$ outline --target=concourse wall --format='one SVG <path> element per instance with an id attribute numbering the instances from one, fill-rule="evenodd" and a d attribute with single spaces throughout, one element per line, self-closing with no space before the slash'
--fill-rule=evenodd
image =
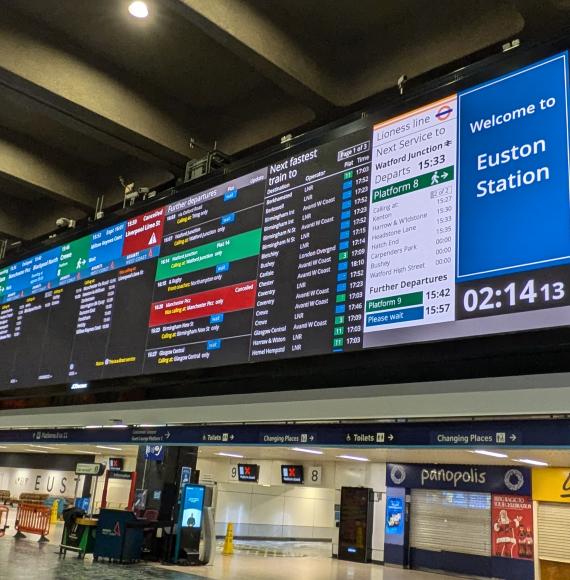
<path id="1" fill-rule="evenodd" d="M 217 482 L 216 535 L 221 536 L 225 535 L 227 523 L 233 523 L 235 537 L 249 538 L 323 540 L 332 542 L 332 551 L 336 555 L 338 540 L 338 529 L 335 524 L 335 505 L 340 504 L 340 489 L 344 486 L 363 486 L 372 488 L 378 495 L 378 500 L 374 505 L 373 550 L 373 561 L 382 562 L 384 558 L 384 524 L 386 479 L 384 463 L 370 463 L 318 461 L 266 460 L 242 460 L 221 457 L 214 459 L 198 459 L 197 467 L 200 471 L 201 482 Z M 260 464 L 259 484 L 250 484 L 231 481 L 231 467 L 242 461 Z M 283 485 L 281 481 L 280 466 L 293 463 L 303 465 L 306 483 L 302 485 Z M 311 467 L 317 465 L 322 466 L 322 480 L 320 486 L 311 486 L 307 479 Z"/>

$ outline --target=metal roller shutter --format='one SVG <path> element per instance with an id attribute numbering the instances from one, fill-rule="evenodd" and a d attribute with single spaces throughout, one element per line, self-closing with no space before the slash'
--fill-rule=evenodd
<path id="1" fill-rule="evenodd" d="M 411 514 L 410 543 L 412 548 L 435 551 L 443 551 L 484 556 L 491 556 L 491 494 L 483 493 L 426 490 L 412 490 L 411 499 Z"/>
<path id="2" fill-rule="evenodd" d="M 570 563 L 570 505 L 559 503 L 538 503 L 538 550 L 540 559 L 554 561 Z"/>

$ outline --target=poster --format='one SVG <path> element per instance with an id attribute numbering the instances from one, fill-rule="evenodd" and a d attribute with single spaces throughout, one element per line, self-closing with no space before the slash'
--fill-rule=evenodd
<path id="1" fill-rule="evenodd" d="M 389 535 L 399 535 L 404 533 L 404 497 L 391 497 L 390 495 L 387 499 L 386 516 L 386 522 L 385 533 Z"/>
<path id="2" fill-rule="evenodd" d="M 500 495 L 494 494 L 492 498 L 492 548 L 494 556 L 500 557 L 532 560 L 534 555 L 533 513 L 532 508 L 532 499 L 526 496 L 508 495 Z"/>

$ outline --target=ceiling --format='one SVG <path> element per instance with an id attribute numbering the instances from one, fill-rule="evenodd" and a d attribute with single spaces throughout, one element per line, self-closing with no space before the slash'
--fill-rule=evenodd
<path id="1" fill-rule="evenodd" d="M 30 240 L 54 230 L 57 217 L 82 218 L 93 214 L 97 198 L 104 195 L 106 208 L 122 200 L 121 178 L 138 186 L 152 188 L 170 184 L 183 175 L 186 159 L 200 157 L 215 145 L 232 155 L 266 141 L 339 116 L 357 103 L 392 87 L 403 72 L 411 78 L 514 37 L 529 38 L 550 37 L 568 24 L 569 0 L 472 0 L 468 2 L 440 0 L 435 4 L 426 0 L 362 0 L 358 2 L 302 0 L 148 0 L 150 17 L 142 21 L 128 15 L 129 0 L 10 0 L 0 16 L 0 199 L 0 239 Z"/>
<path id="2" fill-rule="evenodd" d="M 130 445 L 104 445 L 100 446 L 96 445 L 76 444 L 2 444 L 0 447 L 0 453 L 17 453 L 40 454 L 65 454 L 76 455 L 80 454 L 100 456 L 105 456 L 136 457 L 138 453 L 138 446 Z"/>
<path id="3" fill-rule="evenodd" d="M 371 462 L 442 464 L 512 465 L 525 465 L 514 460 L 529 459 L 548 463 L 549 466 L 570 467 L 570 450 L 550 449 L 518 449 L 502 448 L 496 451 L 508 456 L 504 458 L 497 458 L 475 453 L 471 450 L 423 449 L 389 449 L 321 448 L 311 448 L 323 453 L 319 455 L 296 451 L 290 448 L 212 446 L 199 448 L 200 458 L 220 458 L 219 453 L 228 453 L 238 455 L 242 455 L 244 460 L 270 460 L 279 459 L 293 462 L 308 461 L 332 461 L 354 463 L 359 460 L 341 458 L 346 455 L 367 459 Z M 238 457 L 235 461 L 242 461 Z"/>
<path id="4" fill-rule="evenodd" d="M 497 450 L 509 457 L 498 458 L 477 454 L 471 450 L 421 449 L 367 449 L 315 447 L 310 449 L 322 452 L 319 454 L 312 454 L 285 447 L 225 446 L 201 446 L 199 450 L 199 459 L 228 459 L 221 454 L 229 454 L 242 457 L 234 457 L 234 461 L 279 460 L 291 462 L 316 462 L 331 461 L 356 464 L 356 460 L 339 457 L 348 455 L 366 459 L 372 462 L 443 464 L 512 465 L 520 464 L 515 459 L 529 459 L 544 462 L 553 467 L 570 467 L 570 449 L 528 449 L 502 448 Z M 111 444 L 102 446 L 78 444 L 1 444 L 0 453 L 82 454 L 100 456 L 114 455 L 124 457 L 137 457 L 139 447 L 135 445 Z"/>

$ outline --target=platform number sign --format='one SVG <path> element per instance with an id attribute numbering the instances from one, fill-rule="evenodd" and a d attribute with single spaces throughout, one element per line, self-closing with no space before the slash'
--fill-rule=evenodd
<path id="1" fill-rule="evenodd" d="M 305 485 L 312 486 L 320 486 L 322 483 L 322 466 L 310 466 L 306 472 L 305 481 Z"/>
<path id="2" fill-rule="evenodd" d="M 230 464 L 229 469 L 229 480 L 232 481 L 239 481 L 238 474 L 238 465 L 236 464 Z"/>

